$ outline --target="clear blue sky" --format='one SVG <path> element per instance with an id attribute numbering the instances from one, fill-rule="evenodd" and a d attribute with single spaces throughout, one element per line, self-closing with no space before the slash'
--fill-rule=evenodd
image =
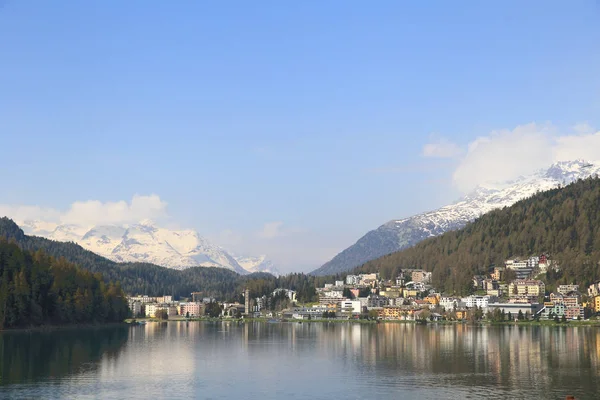
<path id="1" fill-rule="evenodd" d="M 177 2 L 127 1 L 76 2 L 0 0 L 0 148 L 1 204 L 26 204 L 65 209 L 75 200 L 128 201 L 135 194 L 158 194 L 167 204 L 174 221 L 217 240 L 225 229 L 247 237 L 269 222 L 280 221 L 288 231 L 287 253 L 276 256 L 285 269 L 311 269 L 383 222 L 449 203 L 460 195 L 451 178 L 459 159 L 423 158 L 423 147 L 435 134 L 464 148 L 478 136 L 532 122 L 549 123 L 561 131 L 581 122 L 600 128 L 600 5 L 597 1 L 400 2 L 327 1 Z M 268 251 L 271 244 L 256 241 L 257 252 Z"/>

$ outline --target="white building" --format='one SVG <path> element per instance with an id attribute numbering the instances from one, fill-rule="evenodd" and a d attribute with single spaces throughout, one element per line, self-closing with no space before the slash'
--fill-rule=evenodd
<path id="1" fill-rule="evenodd" d="M 152 304 L 147 304 L 145 308 L 145 313 L 146 317 L 150 317 L 152 318 L 156 317 L 156 313 L 160 310 L 164 310 L 167 311 L 169 317 L 177 315 L 177 307 L 173 305 L 164 304 L 150 303 Z"/>
<path id="2" fill-rule="evenodd" d="M 141 314 L 142 310 L 142 303 L 139 301 L 130 301 L 129 303 L 129 307 L 132 313 L 132 316 L 135 317 L 139 316 Z"/>
<path id="3" fill-rule="evenodd" d="M 344 286 L 344 281 L 338 280 L 335 281 L 335 286 L 338 287 Z"/>
<path id="4" fill-rule="evenodd" d="M 557 289 L 557 292 L 561 294 L 566 295 L 570 292 L 577 291 L 579 291 L 579 285 L 572 284 L 570 285 L 559 285 Z"/>
<path id="5" fill-rule="evenodd" d="M 294 304 L 297 300 L 297 295 L 296 291 L 282 288 L 278 288 L 273 291 L 272 295 L 275 296 L 282 291 L 286 293 L 287 296 Z"/>
<path id="6" fill-rule="evenodd" d="M 532 273 L 536 267 L 531 266 L 529 261 L 509 260 L 505 261 L 505 267 L 514 271 L 517 279 L 525 279 L 529 277 Z M 537 268 L 537 263 L 536 266 Z"/>
<path id="7" fill-rule="evenodd" d="M 458 309 L 458 305 L 460 301 L 459 299 L 451 297 L 440 297 L 439 305 L 445 309 L 447 311 L 453 310 L 456 306 Z"/>
<path id="8" fill-rule="evenodd" d="M 496 302 L 498 297 L 492 296 L 477 296 L 473 295 L 466 297 L 462 298 L 461 300 L 465 305 L 468 308 L 478 307 L 484 310 L 488 308 L 488 304 L 492 302 Z"/>
<path id="9" fill-rule="evenodd" d="M 350 312 L 353 314 L 359 314 L 362 312 L 362 308 L 361 301 L 357 300 L 348 300 L 340 302 L 340 305 L 342 312 Z"/>
<path id="10" fill-rule="evenodd" d="M 360 277 L 356 275 L 347 275 L 346 278 L 346 284 L 349 285 L 356 285 L 359 283 L 360 279 Z"/>
<path id="11" fill-rule="evenodd" d="M 322 293 L 323 297 L 332 298 L 338 298 L 343 297 L 343 290 L 331 290 L 327 291 L 323 291 Z"/>

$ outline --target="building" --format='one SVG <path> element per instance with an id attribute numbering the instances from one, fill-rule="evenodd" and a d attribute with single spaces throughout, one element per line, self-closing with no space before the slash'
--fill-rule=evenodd
<path id="1" fill-rule="evenodd" d="M 431 272 L 427 272 L 423 270 L 413 270 L 411 274 L 411 280 L 414 282 L 425 283 L 429 283 L 431 280 L 432 273 Z"/>
<path id="2" fill-rule="evenodd" d="M 340 309 L 342 313 L 346 315 L 349 314 L 349 315 L 356 314 L 360 314 L 362 313 L 362 309 L 361 302 L 357 300 L 345 300 L 341 302 L 340 303 Z"/>
<path id="3" fill-rule="evenodd" d="M 137 301 L 143 304 L 150 303 L 155 303 L 156 301 L 156 297 L 150 297 L 146 295 L 139 295 L 135 296 L 128 297 L 129 302 L 133 302 Z"/>
<path id="4" fill-rule="evenodd" d="M 493 271 L 490 275 L 492 279 L 493 280 L 498 281 L 502 281 L 504 274 L 505 267 L 494 267 Z"/>
<path id="5" fill-rule="evenodd" d="M 477 296 L 473 295 L 461 299 L 467 308 L 471 308 L 476 307 L 483 309 L 487 309 L 489 303 L 497 301 L 497 298 L 492 296 Z"/>
<path id="6" fill-rule="evenodd" d="M 578 292 L 579 290 L 579 285 L 572 284 L 570 285 L 559 285 L 557 289 L 557 292 L 564 295 L 568 294 L 570 292 Z"/>
<path id="7" fill-rule="evenodd" d="M 537 297 L 545 295 L 545 285 L 542 281 L 538 280 L 517 279 L 509 285 L 509 295 L 512 297 Z"/>
<path id="8" fill-rule="evenodd" d="M 459 304 L 460 300 L 456 298 L 450 297 L 440 297 L 439 304 L 440 306 L 444 308 L 445 311 L 450 311 L 459 306 Z"/>
<path id="9" fill-rule="evenodd" d="M 150 303 L 145 306 L 145 313 L 146 317 L 155 318 L 156 314 L 159 310 L 165 310 L 169 317 L 177 315 L 177 307 L 173 305 L 167 304 Z"/>
<path id="10" fill-rule="evenodd" d="M 527 261 L 511 260 L 507 260 L 505 263 L 505 269 L 509 269 L 514 271 L 517 279 L 526 279 L 530 277 L 534 269 Z"/>
<path id="11" fill-rule="evenodd" d="M 600 295 L 600 281 L 597 281 L 589 286 L 588 289 L 588 294 L 590 297 L 594 297 Z"/>
<path id="12" fill-rule="evenodd" d="M 323 318 L 323 314 L 332 310 L 325 306 L 314 306 L 312 307 L 295 308 L 291 310 L 291 318 L 304 320 L 309 319 L 318 319 Z"/>
<path id="13" fill-rule="evenodd" d="M 501 297 L 505 294 L 504 293 L 499 287 L 498 289 L 494 289 L 488 290 L 487 289 L 486 294 L 490 296 Z"/>
<path id="14" fill-rule="evenodd" d="M 536 314 L 543 308 L 543 304 L 533 303 L 488 303 L 488 311 L 492 312 L 497 309 L 499 309 L 507 314 L 510 312 L 515 318 L 520 310 L 525 316 L 528 312 L 532 316 Z"/>
<path id="15" fill-rule="evenodd" d="M 406 289 L 411 289 L 415 290 L 419 292 L 422 292 L 426 290 L 425 284 L 421 282 L 416 282 L 410 281 L 412 282 L 407 282 L 405 286 Z"/>
<path id="16" fill-rule="evenodd" d="M 296 291 L 288 289 L 280 288 L 278 288 L 273 291 L 272 295 L 275 296 L 282 292 L 285 292 L 286 296 L 293 302 L 291 303 L 296 303 L 297 299 L 297 295 Z"/>
<path id="17" fill-rule="evenodd" d="M 560 303 L 564 304 L 567 308 L 570 307 L 576 307 L 580 306 L 581 296 L 579 293 L 580 292 L 572 291 L 567 294 L 555 293 L 550 293 L 550 301 L 553 303 Z"/>
<path id="18" fill-rule="evenodd" d="M 499 288 L 499 282 L 491 279 L 484 279 L 482 283 L 482 288 L 487 292 L 494 290 L 498 290 Z"/>
<path id="19" fill-rule="evenodd" d="M 396 286 L 404 286 L 406 280 L 403 274 L 402 274 L 396 278 L 395 282 Z"/>
<path id="20" fill-rule="evenodd" d="M 266 295 L 261 296 L 263 297 L 258 297 L 254 299 L 253 311 L 259 312 L 268 307 L 268 299 Z"/>
<path id="21" fill-rule="evenodd" d="M 344 281 L 342 281 L 336 280 L 335 282 L 335 286 L 339 287 L 344 286 Z"/>
<path id="22" fill-rule="evenodd" d="M 142 314 L 143 306 L 141 302 L 139 301 L 130 301 L 129 303 L 129 307 L 131 311 L 133 317 L 136 317 L 141 315 Z"/>
<path id="23" fill-rule="evenodd" d="M 225 317 L 238 318 L 242 316 L 242 315 L 245 311 L 245 304 L 233 303 L 228 305 L 223 309 L 223 314 Z"/>
<path id="24" fill-rule="evenodd" d="M 389 303 L 387 298 L 382 296 L 376 295 L 369 295 L 367 298 L 367 306 L 368 308 L 379 307 L 383 307 L 388 305 Z"/>
<path id="25" fill-rule="evenodd" d="M 555 317 L 561 318 L 564 315 L 566 319 L 566 306 L 562 303 L 558 303 L 546 302 L 544 304 L 544 308 L 540 316 L 545 319 L 551 319 Z"/>
<path id="26" fill-rule="evenodd" d="M 458 309 L 455 311 L 456 319 L 459 320 L 466 320 L 468 317 L 468 310 L 464 309 Z"/>
<path id="27" fill-rule="evenodd" d="M 475 275 L 472 280 L 474 289 L 477 290 L 479 290 L 484 289 L 484 285 L 485 277 L 480 275 Z"/>
<path id="28" fill-rule="evenodd" d="M 391 298 L 397 298 L 402 297 L 403 289 L 403 288 L 395 286 L 391 287 L 387 287 L 383 290 L 380 291 L 380 295 L 384 297 Z"/>
<path id="29" fill-rule="evenodd" d="M 600 295 L 596 295 L 593 299 L 593 306 L 594 312 L 599 313 L 600 313 Z"/>
<path id="30" fill-rule="evenodd" d="M 343 301 L 348 300 L 346 297 L 341 296 L 337 297 L 329 296 L 324 296 L 320 294 L 319 297 L 319 305 L 337 304 Z"/>
<path id="31" fill-rule="evenodd" d="M 584 319 L 584 308 L 581 306 L 574 306 L 570 307 L 566 307 L 565 314 L 565 318 L 571 320 Z"/>
<path id="32" fill-rule="evenodd" d="M 354 285 L 358 285 L 360 278 L 358 275 L 347 275 L 346 278 L 346 284 L 354 286 Z"/>
<path id="33" fill-rule="evenodd" d="M 245 315 L 249 315 L 251 311 L 251 304 L 250 291 L 247 287 L 244 292 L 244 297 L 245 309 L 244 311 Z"/>
<path id="34" fill-rule="evenodd" d="M 539 256 L 538 271 L 541 273 L 546 273 L 549 269 L 551 267 L 556 270 L 558 270 L 558 266 L 553 263 L 552 261 L 547 258 L 547 255 L 543 254 Z"/>
<path id="35" fill-rule="evenodd" d="M 431 305 L 435 306 L 439 304 L 439 298 L 440 300 L 439 294 L 433 294 L 423 298 L 424 301 Z"/>
<path id="36" fill-rule="evenodd" d="M 179 304 L 179 316 L 199 317 L 205 315 L 205 304 L 200 302 L 183 302 Z"/>

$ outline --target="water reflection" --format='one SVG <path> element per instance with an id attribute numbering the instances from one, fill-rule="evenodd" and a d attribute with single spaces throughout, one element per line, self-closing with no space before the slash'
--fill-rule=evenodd
<path id="1" fill-rule="evenodd" d="M 89 329 L 81 330 L 71 329 L 49 332 L 8 332 L 0 334 L 0 385 L 24 382 L 33 382 L 45 379 L 55 379 L 74 374 L 95 372 L 98 368 L 97 362 L 102 359 L 107 363 L 117 363 L 121 349 L 128 337 L 128 329 L 123 326 L 103 329 Z"/>
<path id="2" fill-rule="evenodd" d="M 392 394 L 402 397 L 429 398 L 563 398 L 570 393 L 579 399 L 596 398 L 599 391 L 600 330 L 595 328 L 502 326 L 496 327 L 396 324 L 367 325 L 326 323 L 270 323 L 171 322 L 150 324 L 123 330 L 62 335 L 31 334 L 21 337 L 16 334 L 2 335 L 2 364 L 0 394 L 21 395 L 25 397 L 51 397 L 57 393 L 65 397 L 77 397 L 87 394 L 107 398 L 231 398 L 265 399 L 292 398 L 349 398 L 381 397 Z M 50 376 L 58 387 L 50 396 L 43 381 Z M 18 384 L 26 381 L 33 384 L 24 386 Z"/>

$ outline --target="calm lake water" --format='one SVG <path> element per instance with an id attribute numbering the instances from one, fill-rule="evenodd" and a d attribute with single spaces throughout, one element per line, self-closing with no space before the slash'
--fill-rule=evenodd
<path id="1" fill-rule="evenodd" d="M 488 398 L 563 399 L 568 393 L 582 399 L 600 399 L 600 329 L 588 327 L 521 327 L 426 326 L 407 324 L 381 324 L 377 325 L 304 323 L 249 323 L 172 322 L 149 324 L 145 326 L 95 329 L 64 330 L 48 333 L 13 332 L 0 334 L 0 351 L 2 358 L 0 373 L 0 398 L 122 398 L 291 399 L 323 399 L 416 398 L 429 399 Z"/>

